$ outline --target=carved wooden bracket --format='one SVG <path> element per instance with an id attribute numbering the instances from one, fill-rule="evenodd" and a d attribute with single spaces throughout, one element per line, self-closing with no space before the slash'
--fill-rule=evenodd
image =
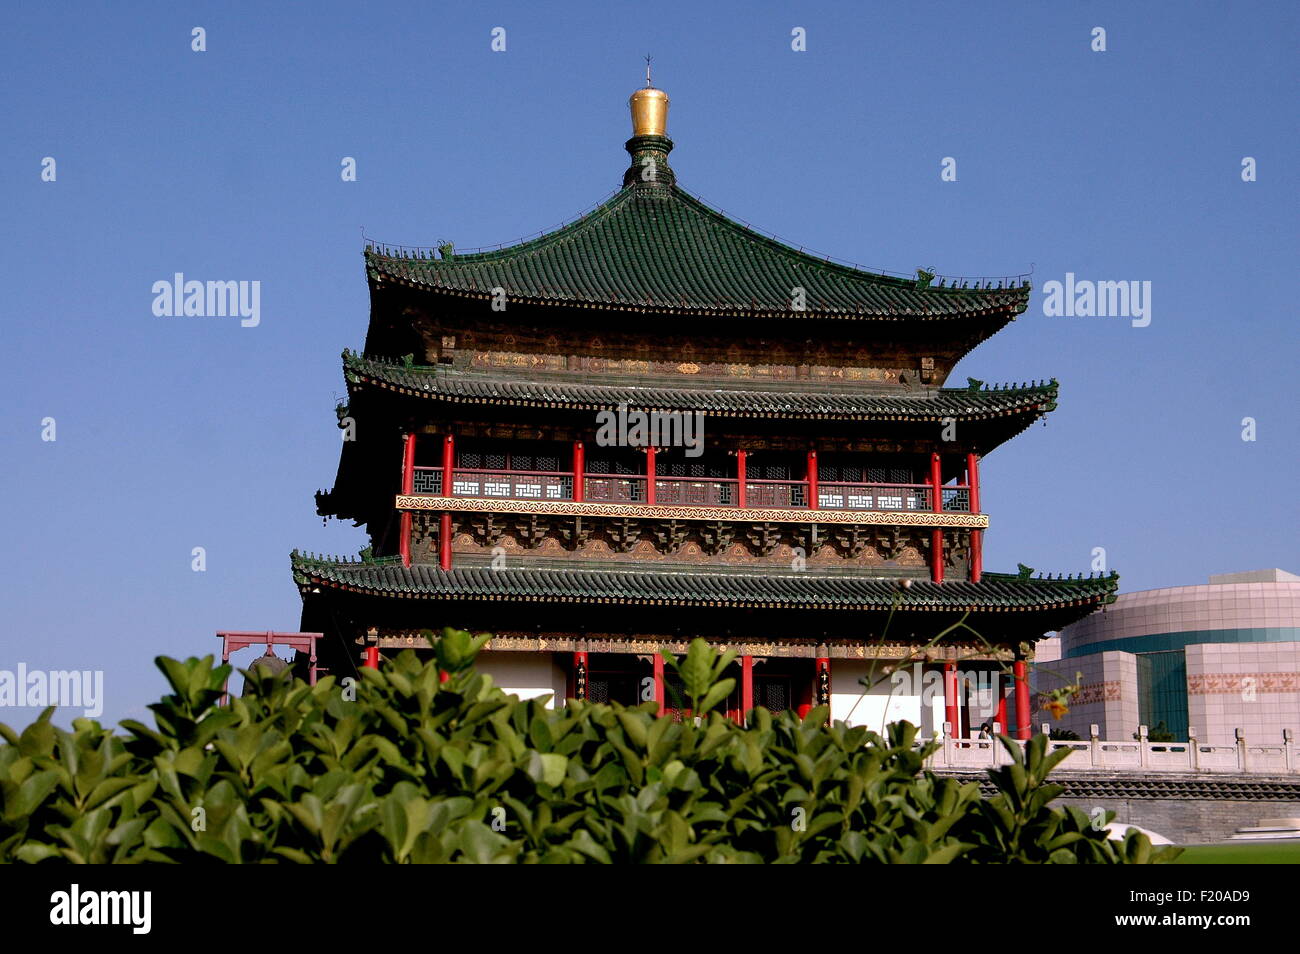
<path id="1" fill-rule="evenodd" d="M 419 515 L 413 523 L 412 530 L 412 543 L 419 545 L 432 542 L 437 537 L 437 521 L 430 515 Z"/>
<path id="2" fill-rule="evenodd" d="M 551 528 L 551 517 L 533 514 L 522 517 L 516 521 L 515 526 L 519 533 L 520 539 L 524 546 L 529 549 L 534 549 L 540 546 Z"/>
<path id="3" fill-rule="evenodd" d="M 858 557 L 872 544 L 874 534 L 866 527 L 862 525 L 848 525 L 835 528 L 835 539 L 844 553 L 850 559 Z"/>
<path id="4" fill-rule="evenodd" d="M 576 550 L 582 547 L 589 539 L 594 529 L 594 525 L 592 519 L 579 516 L 575 516 L 561 526 L 560 533 L 569 545 L 571 549 Z"/>
<path id="5" fill-rule="evenodd" d="M 826 533 L 818 524 L 815 523 L 796 528 L 794 535 L 799 544 L 804 550 L 806 556 L 811 557 L 826 539 Z"/>
<path id="6" fill-rule="evenodd" d="M 632 518 L 615 518 L 608 521 L 605 526 L 605 531 L 615 549 L 620 552 L 630 552 L 639 540 L 641 533 L 640 521 Z"/>
<path id="7" fill-rule="evenodd" d="M 969 557 L 969 535 L 949 532 L 944 532 L 945 563 L 947 567 L 954 568 L 967 562 Z"/>
<path id="8" fill-rule="evenodd" d="M 471 526 L 474 533 L 483 544 L 489 548 L 497 546 L 507 526 L 506 518 L 498 514 L 489 513 L 476 515 L 471 518 Z"/>
<path id="9" fill-rule="evenodd" d="M 875 544 L 882 558 L 886 560 L 895 560 L 899 558 L 910 541 L 910 535 L 898 527 L 878 528 L 875 535 Z M 928 539 L 928 535 L 923 534 L 924 539 Z"/>
<path id="10" fill-rule="evenodd" d="M 761 523 L 751 524 L 746 534 L 752 548 L 757 555 L 766 556 L 772 553 L 780 543 L 782 528 L 780 524 L 765 522 Z"/>
<path id="11" fill-rule="evenodd" d="M 656 522 L 652 525 L 652 531 L 663 553 L 674 553 L 680 550 L 689 535 L 690 526 L 684 521 L 670 519 Z"/>
<path id="12" fill-rule="evenodd" d="M 735 528 L 733 524 L 721 521 L 712 521 L 700 525 L 699 532 L 704 552 L 710 555 L 717 555 L 723 552 L 733 541 L 735 534 Z"/>
<path id="13" fill-rule="evenodd" d="M 916 547 L 917 550 L 928 557 L 931 551 L 933 541 L 931 533 L 921 533 L 910 539 L 904 539 L 904 546 L 909 542 Z M 905 534 L 905 537 L 910 536 Z"/>

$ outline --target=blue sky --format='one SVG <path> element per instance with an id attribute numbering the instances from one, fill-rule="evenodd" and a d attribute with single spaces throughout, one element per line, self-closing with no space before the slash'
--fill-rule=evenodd
<path id="1" fill-rule="evenodd" d="M 1060 409 L 984 462 L 988 569 L 1086 572 L 1099 545 L 1129 590 L 1201 582 L 1212 573 L 1276 566 L 1297 571 L 1295 82 L 1298 6 L 1285 3 L 530 4 L 178 3 L 11 6 L 0 44 L 5 135 L 0 140 L 5 350 L 0 481 L 9 510 L 0 557 L 0 668 L 105 670 L 105 720 L 139 716 L 164 687 L 151 658 L 218 652 L 217 629 L 297 629 L 300 603 L 287 569 L 290 548 L 353 555 L 365 542 L 359 530 L 314 516 L 313 491 L 331 485 L 340 445 L 332 408 L 344 391 L 338 353 L 361 346 L 369 312 L 358 229 L 390 242 L 476 246 L 508 241 L 568 219 L 615 188 L 626 165 L 627 97 L 639 84 L 647 51 L 672 102 L 673 167 L 684 187 L 756 226 L 844 259 L 906 272 L 925 264 L 951 274 L 1011 274 L 1035 268 L 1031 310 L 964 360 L 951 381 L 1061 379 Z M 261 325 L 244 329 L 236 319 L 154 317 L 151 285 L 173 276 L 261 281 Z M 1087 279 L 1151 281 L 1152 322 L 1043 316 L 1042 285 L 1069 272 Z M 356 157 L 358 181 L 340 181 L 342 157 Z M 957 182 L 940 181 L 942 158 L 957 159 Z M 490 51 L 492 28 L 506 28 L 506 52 Z M 192 27 L 206 29 L 207 52 L 191 51 Z M 207 572 L 191 571 L 193 547 L 206 548 Z M 1106 28 L 1106 52 L 1089 49 L 1095 26 Z M 1257 159 L 1257 182 L 1240 178 L 1245 156 Z M 57 181 L 40 180 L 45 156 L 57 160 Z M 807 51 L 791 50 L 792 28 L 806 29 Z M 41 441 L 43 418 L 56 419 L 57 441 Z M 1257 440 L 1242 441 L 1242 418 L 1256 419 Z M 35 713 L 0 712 L 14 726 Z"/>

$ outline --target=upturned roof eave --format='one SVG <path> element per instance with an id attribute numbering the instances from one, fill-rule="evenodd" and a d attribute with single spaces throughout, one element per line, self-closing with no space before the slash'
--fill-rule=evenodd
<path id="1" fill-rule="evenodd" d="M 291 556 L 292 571 L 304 597 L 318 587 L 383 598 L 450 599 L 477 601 L 658 605 L 768 609 L 815 609 L 849 611 L 989 612 L 1051 612 L 1075 608 L 1092 610 L 1114 601 L 1119 575 L 1057 580 L 988 573 L 984 582 L 912 583 L 904 590 L 898 582 L 835 574 L 824 578 L 806 573 L 790 578 L 787 592 L 781 590 L 786 577 L 741 571 L 729 573 L 715 568 L 677 572 L 661 568 L 546 568 L 534 566 L 526 570 L 479 572 L 482 568 L 444 571 L 431 565 L 371 564 L 302 557 L 296 553 Z M 701 583 L 707 577 L 712 583 L 707 594 L 697 587 L 678 585 L 683 581 Z M 859 595 L 844 592 L 856 586 L 865 591 Z"/>
<path id="2" fill-rule="evenodd" d="M 1009 301 L 976 308 L 919 311 L 909 310 L 877 311 L 865 309 L 821 309 L 813 307 L 800 310 L 752 307 L 741 302 L 703 304 L 679 303 L 612 298 L 544 297 L 507 294 L 504 299 L 507 305 L 560 308 L 575 310 L 600 310 L 654 315 L 753 320 L 807 320 L 900 322 L 907 321 L 972 321 L 985 319 L 1002 321 L 998 329 L 1027 310 L 1028 301 Z M 494 298 L 490 290 L 458 289 L 384 272 L 387 282 L 416 291 L 433 295 L 489 302 Z M 371 275 L 372 289 L 377 284 Z"/>
<path id="3" fill-rule="evenodd" d="M 1016 388 L 938 389 L 926 397 L 850 394 L 839 391 L 795 391 L 715 387 L 678 388 L 668 384 L 645 385 L 576 383 L 564 380 L 512 379 L 507 376 L 440 368 L 409 368 L 345 352 L 343 369 L 350 393 L 359 387 L 372 386 L 398 395 L 462 404 L 478 404 L 583 411 L 611 410 L 623 406 L 636 410 L 679 411 L 697 410 L 721 418 L 867 421 L 933 423 L 949 418 L 973 422 L 1024 416 L 1026 426 L 1056 408 L 1057 382 Z M 544 388 L 555 397 L 510 393 L 510 388 Z M 476 388 L 478 393 L 458 393 L 447 383 L 457 381 Z M 862 401 L 860 408 L 832 408 L 829 402 Z M 915 402 L 915 407 L 886 406 L 902 400 Z M 873 396 L 887 405 L 873 409 L 869 405 Z M 564 397 L 563 390 L 582 392 L 582 396 Z M 805 408 L 790 406 L 802 400 L 812 406 Z M 822 408 L 814 406 L 819 399 L 829 403 Z M 726 406 L 726 400 L 743 402 L 735 406 Z"/>
<path id="4" fill-rule="evenodd" d="M 1028 281 L 989 287 L 922 286 L 915 280 L 857 268 L 814 255 L 752 230 L 678 188 L 628 186 L 584 216 L 558 230 L 527 241 L 486 252 L 456 253 L 437 259 L 431 252 L 391 255 L 369 246 L 363 251 L 372 287 L 387 282 L 433 294 L 484 300 L 492 297 L 492 287 L 503 288 L 507 301 L 519 305 L 606 309 L 615 311 L 743 318 L 897 320 L 971 319 L 1005 315 L 1008 320 L 1026 309 L 1029 293 Z M 712 273 L 701 288 L 677 287 L 617 289 L 628 249 L 661 251 L 674 249 L 683 234 L 689 234 L 688 268 Z M 873 292 L 923 300 L 924 307 L 868 306 L 856 301 L 829 307 L 810 292 L 808 307 L 796 309 L 786 304 L 784 289 L 774 305 L 771 288 L 761 287 L 768 274 L 797 274 L 831 283 L 821 296 L 865 296 Z M 569 253 L 562 256 L 555 288 L 536 294 L 538 268 L 554 250 L 567 245 Z M 704 287 L 718 289 L 717 276 L 746 290 L 706 301 L 697 294 Z M 652 197 L 652 207 L 670 211 L 640 220 L 638 201 Z M 619 216 L 633 217 L 632 242 L 620 231 Z M 593 237 L 586 234 L 607 224 L 614 234 Z M 521 270 L 518 282 L 506 278 L 517 265 Z M 603 292 L 578 293 L 608 283 Z M 677 212 L 677 230 L 666 222 Z"/>

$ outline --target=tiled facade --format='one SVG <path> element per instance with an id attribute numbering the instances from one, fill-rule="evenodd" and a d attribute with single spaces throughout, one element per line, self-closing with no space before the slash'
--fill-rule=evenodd
<path id="1" fill-rule="evenodd" d="M 1300 646 L 1299 642 L 1233 644 L 1198 644 L 1186 648 L 1189 718 L 1199 737 L 1214 742 L 1233 739 L 1235 728 L 1243 729 L 1249 741 L 1276 741 L 1282 727 L 1300 731 Z"/>
<path id="2" fill-rule="evenodd" d="M 1140 725 L 1162 721 L 1182 740 L 1190 727 L 1200 741 L 1219 745 L 1233 742 L 1239 728 L 1251 742 L 1280 742 L 1284 728 L 1300 733 L 1300 577 L 1278 570 L 1213 577 L 1208 585 L 1166 588 L 1121 595 L 1112 606 L 1062 630 L 1059 639 L 1043 642 L 1035 662 L 1035 689 L 1040 693 L 1073 681 L 1082 672 L 1082 690 L 1070 703 L 1070 712 L 1052 724 L 1087 738 L 1090 724 L 1099 724 L 1102 739 L 1128 739 Z"/>
<path id="3" fill-rule="evenodd" d="M 1036 731 L 1042 723 L 1073 731 L 1082 739 L 1088 738 L 1089 726 L 1095 724 L 1103 726 L 1102 737 L 1109 739 L 1129 739 L 1140 724 L 1138 694 L 1138 662 L 1135 654 L 1113 650 L 1077 658 L 1061 659 L 1057 652 L 1060 642 L 1054 639 L 1041 644 L 1034 660 L 1032 687 L 1037 697 L 1059 686 L 1075 684 L 1077 678 L 1081 690 L 1069 703 L 1069 713 L 1056 720 L 1039 707 L 1031 724 Z"/>

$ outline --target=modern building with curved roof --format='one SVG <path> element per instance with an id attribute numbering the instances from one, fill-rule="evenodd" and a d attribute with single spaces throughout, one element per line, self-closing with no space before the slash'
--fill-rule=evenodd
<path id="1" fill-rule="evenodd" d="M 1128 739 L 1143 725 L 1155 730 L 1162 724 L 1180 742 L 1188 739 L 1190 729 L 1198 740 L 1215 744 L 1233 742 L 1239 729 L 1250 742 L 1279 742 L 1285 729 L 1300 734 L 1300 576 L 1278 569 L 1210 576 L 1208 584 L 1164 588 L 1122 594 L 1105 610 L 1064 627 L 1059 636 L 1059 647 L 1042 647 L 1036 658 L 1040 690 L 1083 672 L 1082 689 L 1058 724 L 1086 738 L 1090 725 L 1099 724 L 1104 739 Z"/>

